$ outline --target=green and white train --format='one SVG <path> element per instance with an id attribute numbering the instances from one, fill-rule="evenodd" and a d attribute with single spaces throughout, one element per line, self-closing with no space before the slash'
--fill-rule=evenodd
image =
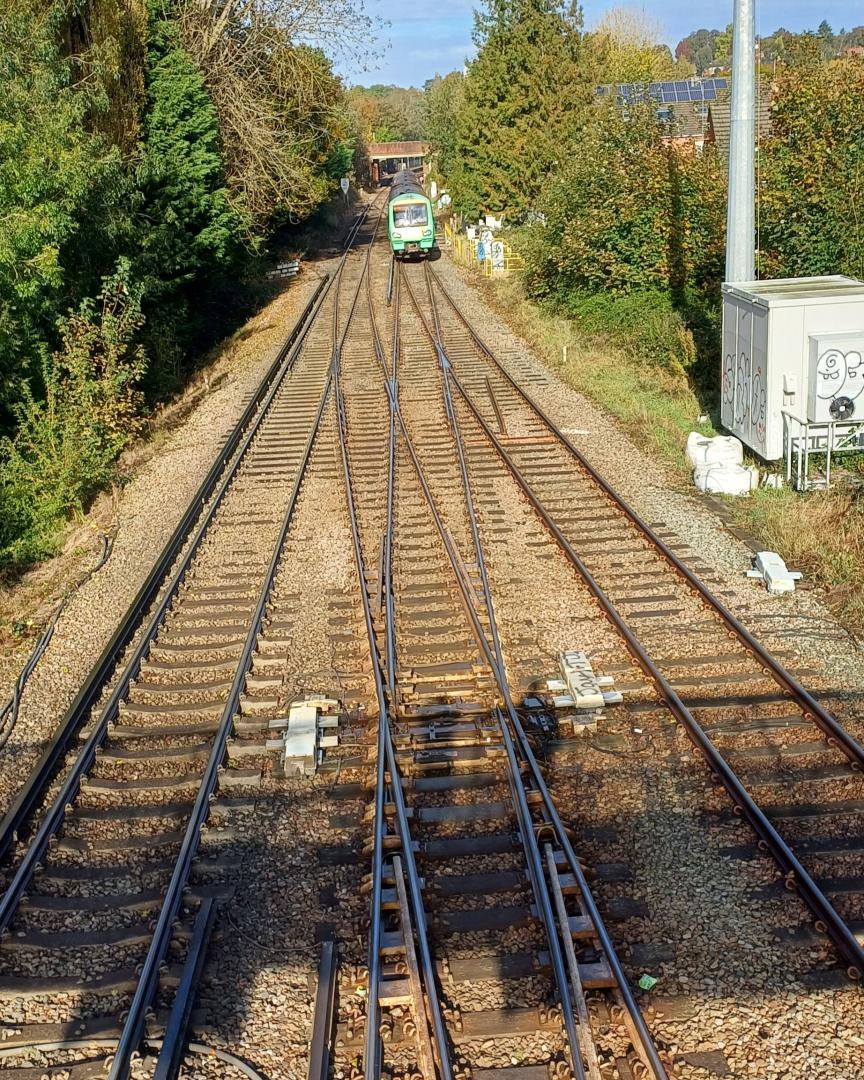
<path id="1" fill-rule="evenodd" d="M 414 173 L 409 170 L 402 170 L 394 175 L 387 206 L 388 239 L 394 255 L 403 257 L 411 253 L 427 253 L 433 248 L 435 241 L 435 226 L 431 203 Z"/>

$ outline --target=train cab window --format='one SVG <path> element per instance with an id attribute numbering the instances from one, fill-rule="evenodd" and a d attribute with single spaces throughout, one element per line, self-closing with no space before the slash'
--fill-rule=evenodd
<path id="1" fill-rule="evenodd" d="M 427 206 L 423 203 L 396 204 L 393 209 L 393 221 L 395 229 L 411 226 L 423 226 L 428 225 Z"/>

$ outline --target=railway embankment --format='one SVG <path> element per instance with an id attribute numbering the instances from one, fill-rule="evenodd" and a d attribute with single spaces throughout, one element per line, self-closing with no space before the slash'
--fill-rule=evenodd
<path id="1" fill-rule="evenodd" d="M 662 475 L 669 487 L 684 492 L 690 485 L 690 470 L 683 454 L 687 433 L 696 429 L 706 435 L 716 434 L 709 418 L 711 408 L 681 376 L 640 357 L 639 338 L 628 344 L 619 326 L 614 340 L 580 327 L 577 321 L 528 299 L 517 276 L 493 281 L 460 268 L 456 272 L 475 286 L 498 317 L 566 383 L 614 420 L 614 428 L 644 453 L 646 468 Z M 864 460 L 849 459 L 843 477 L 828 491 L 814 491 L 803 496 L 791 489 L 759 488 L 750 498 L 725 500 L 725 517 L 733 528 L 749 533 L 762 549 L 779 551 L 790 568 L 803 570 L 806 583 L 817 589 L 828 608 L 857 636 L 864 630 Z"/>
<path id="2" fill-rule="evenodd" d="M 29 680 L 15 727 L 0 757 L 0 813 L 5 813 L 23 777 L 29 773 L 41 748 L 99 656 L 180 519 L 219 450 L 284 341 L 286 327 L 292 326 L 329 267 L 329 259 L 312 266 L 226 341 L 180 397 L 153 416 L 147 434 L 126 451 L 119 464 L 118 481 L 111 491 L 99 496 L 81 523 L 71 528 L 61 553 L 39 565 L 0 595 L 0 685 L 5 702 L 42 626 L 65 595 L 69 596 L 50 644 Z M 110 556 L 96 574 L 86 576 L 98 560 L 104 534 L 112 538 Z"/>

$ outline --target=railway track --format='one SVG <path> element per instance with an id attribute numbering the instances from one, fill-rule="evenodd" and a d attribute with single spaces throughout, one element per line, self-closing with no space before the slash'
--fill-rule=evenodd
<path id="1" fill-rule="evenodd" d="M 114 641 L 115 658 L 131 642 L 122 671 L 106 691 L 111 665 L 105 656 L 0 831 L 0 849 L 15 856 L 0 909 L 0 999 L 8 1019 L 2 1050 L 54 1045 L 57 1065 L 15 1076 L 129 1077 L 142 1045 L 158 1055 L 157 1080 L 177 1076 L 198 978 L 219 905 L 231 896 L 236 872 L 235 806 L 273 772 L 265 748 L 268 727 L 297 692 L 319 653 L 344 649 L 344 695 L 359 706 L 345 735 L 359 740 L 365 758 L 334 755 L 333 801 L 352 799 L 365 843 L 367 927 L 356 924 L 356 895 L 325 946 L 310 1075 L 495 1080 L 639 1080 L 672 1076 L 670 1055 L 652 1041 L 594 897 L 592 875 L 573 846 L 578 803 L 559 816 L 540 751 L 556 733 L 551 709 L 524 708 L 521 699 L 544 659 L 526 627 L 526 592 L 553 586 L 572 626 L 596 633 L 598 610 L 623 670 L 637 668 L 658 702 L 704 756 L 711 773 L 817 920 L 790 935 L 805 943 L 827 934 L 851 976 L 862 972 L 861 749 L 813 697 L 755 641 L 659 535 L 616 495 L 478 337 L 431 266 L 389 265 L 376 251 L 374 214 L 355 230 L 360 246 L 322 287 L 185 522 Z M 339 485 L 360 596 L 333 595 L 317 584 L 326 644 L 297 646 L 310 596 L 286 562 L 315 566 L 309 532 L 295 528 L 295 510 L 312 477 L 318 490 Z M 495 551 L 513 546 L 530 582 L 503 581 Z M 73 736 L 81 746 L 53 780 Z"/>
<path id="2" fill-rule="evenodd" d="M 452 403 L 417 351 L 428 351 L 400 300 L 397 277 L 390 355 L 377 331 L 371 289 L 367 311 L 346 331 L 336 384 L 344 471 L 370 651 L 375 662 L 379 712 L 371 818 L 371 926 L 365 1025 L 359 1040 L 354 1015 L 344 1020 L 342 1046 L 363 1046 L 362 1073 L 487 1078 L 501 1074 L 521 1080 L 557 1075 L 666 1077 L 665 1068 L 641 1017 L 510 694 L 499 644 L 492 599 L 458 430 L 448 437 Z M 598 997 L 607 1001 L 618 1024 L 598 1023 Z"/>
<path id="3" fill-rule="evenodd" d="M 0 905 L 0 1003 L 16 1028 L 4 1032 L 5 1051 L 52 1046 L 63 1053 L 64 1076 L 127 1078 L 143 1039 L 157 1037 L 160 1048 L 154 1075 L 161 1080 L 178 1074 L 198 974 L 217 905 L 233 891 L 224 855 L 230 843 L 231 793 L 259 783 L 267 727 L 267 660 L 279 631 L 280 591 L 274 585 L 331 395 L 339 311 L 353 301 L 363 270 L 349 250 L 357 238 L 369 245 L 377 227 L 361 216 L 334 276 L 318 293 L 302 329 L 273 374 L 272 383 L 214 491 L 105 704 L 77 733 L 80 746 L 19 853 Z M 78 1061 L 76 1050 L 87 1045 L 97 1049 Z"/>
<path id="4" fill-rule="evenodd" d="M 665 706 L 703 756 L 714 779 L 731 797 L 735 814 L 747 821 L 756 833 L 760 849 L 774 857 L 787 889 L 800 897 L 814 916 L 816 933 L 828 935 L 853 979 L 864 973 L 864 845 L 860 838 L 860 815 L 864 806 L 864 750 L 827 711 L 751 634 L 649 525 L 608 485 L 477 335 L 435 272 L 426 266 L 410 269 L 412 294 L 423 316 L 424 331 L 449 365 L 458 412 L 471 435 L 466 449 L 474 471 L 503 471 L 515 481 L 538 521 L 590 591 L 600 611 Z M 814 933 L 803 924 L 792 937 L 810 943 Z"/>

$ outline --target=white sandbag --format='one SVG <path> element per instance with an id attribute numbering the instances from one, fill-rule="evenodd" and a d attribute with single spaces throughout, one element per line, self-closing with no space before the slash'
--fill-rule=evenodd
<path id="1" fill-rule="evenodd" d="M 733 436 L 716 436 L 712 438 L 705 437 L 697 432 L 691 432 L 688 436 L 686 447 L 686 456 L 688 461 L 694 468 L 700 465 L 715 464 L 739 465 L 743 464 L 743 445 L 740 440 Z"/>
<path id="2" fill-rule="evenodd" d="M 694 483 L 700 491 L 712 494 L 747 495 L 758 486 L 759 475 L 757 467 L 746 467 L 735 464 L 700 464 L 694 470 Z"/>

